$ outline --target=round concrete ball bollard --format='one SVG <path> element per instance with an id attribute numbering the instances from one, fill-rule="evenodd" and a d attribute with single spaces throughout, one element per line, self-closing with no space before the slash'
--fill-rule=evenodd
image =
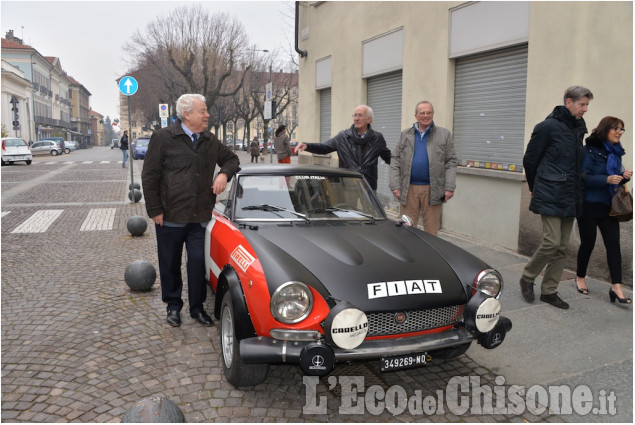
<path id="1" fill-rule="evenodd" d="M 138 182 L 134 182 L 134 184 L 132 183 L 129 184 L 129 190 L 136 189 L 140 189 L 141 187 L 139 183 Z"/>
<path id="2" fill-rule="evenodd" d="M 130 190 L 128 194 L 129 199 L 134 202 L 138 202 L 141 200 L 142 194 L 140 190 L 138 189 L 132 189 L 134 190 Z M 134 195 L 134 200 L 133 198 Z"/>
<path id="3" fill-rule="evenodd" d="M 142 236 L 147 228 L 147 222 L 143 217 L 139 216 L 134 216 L 129 218 L 127 222 L 127 228 L 132 236 Z"/>
<path id="4" fill-rule="evenodd" d="M 121 419 L 121 423 L 186 423 L 184 415 L 177 405 L 168 399 L 158 396 L 154 396 L 142 400 L 138 402 L 132 407 L 125 412 Z"/>
<path id="5" fill-rule="evenodd" d="M 127 285 L 134 291 L 150 291 L 156 279 L 156 271 L 153 265 L 147 261 L 143 260 L 137 260 L 132 263 L 126 268 L 124 278 Z"/>

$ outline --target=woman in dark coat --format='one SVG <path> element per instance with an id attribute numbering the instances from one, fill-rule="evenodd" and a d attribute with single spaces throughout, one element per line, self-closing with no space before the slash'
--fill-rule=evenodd
<path id="1" fill-rule="evenodd" d="M 578 218 L 578 224 L 581 242 L 577 257 L 577 267 L 576 286 L 579 293 L 588 294 L 585 278 L 590 257 L 594 247 L 598 228 L 602 235 L 607 254 L 607 260 L 611 277 L 612 287 L 609 293 L 611 303 L 617 299 L 621 303 L 631 303 L 631 299 L 625 297 L 621 284 L 622 279 L 619 223 L 616 218 L 609 216 L 609 211 L 612 197 L 619 185 L 626 183 L 632 176 L 632 170 L 624 170 L 621 157 L 625 154 L 620 142 L 620 138 L 625 131 L 624 122 L 620 119 L 608 116 L 602 119 L 596 128 L 586 140 L 585 153 L 583 161 L 583 172 L 585 176 L 585 196 L 582 216 Z"/>

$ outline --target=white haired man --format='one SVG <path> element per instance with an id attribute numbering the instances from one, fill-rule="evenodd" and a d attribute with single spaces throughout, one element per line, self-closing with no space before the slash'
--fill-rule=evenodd
<path id="1" fill-rule="evenodd" d="M 211 218 L 216 196 L 225 190 L 227 183 L 239 167 L 239 158 L 208 130 L 209 113 L 203 96 L 196 94 L 184 94 L 177 100 L 176 107 L 178 119 L 170 126 L 157 131 L 151 136 L 142 172 L 142 182 L 148 216 L 155 222 L 162 295 L 162 299 L 167 305 L 167 323 L 171 326 L 181 326 L 180 310 L 183 306 L 182 294 L 181 260 L 184 243 L 187 250 L 187 266 L 189 311 L 192 318 L 207 327 L 213 324 L 211 317 L 205 312 L 203 304 L 207 293 L 204 264 L 204 242 L 206 225 Z M 221 168 L 214 179 L 216 164 Z"/>
<path id="2" fill-rule="evenodd" d="M 340 131 L 335 137 L 321 143 L 299 143 L 293 153 L 305 150 L 312 153 L 325 154 L 337 151 L 339 159 L 339 167 L 361 172 L 373 190 L 377 190 L 377 169 L 379 156 L 389 165 L 391 160 L 391 153 L 382 134 L 371 129 L 370 125 L 373 119 L 373 109 L 366 105 L 359 105 L 353 110 L 353 124 L 350 128 Z"/>

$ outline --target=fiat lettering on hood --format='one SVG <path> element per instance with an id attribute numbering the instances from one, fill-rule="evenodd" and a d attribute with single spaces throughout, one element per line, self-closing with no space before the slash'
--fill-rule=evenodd
<path id="1" fill-rule="evenodd" d="M 474 255 L 442 239 L 412 227 L 410 218 L 404 216 L 396 221 L 388 219 L 377 197 L 360 173 L 337 168 L 303 165 L 248 165 L 240 169 L 217 200 L 212 219 L 207 226 L 205 246 L 206 273 L 215 296 L 215 316 L 219 319 L 223 370 L 228 381 L 236 387 L 255 385 L 265 381 L 269 363 L 298 365 L 306 375 L 327 375 L 341 362 L 377 360 L 383 372 L 418 366 L 464 354 L 474 341 L 488 350 L 500 345 L 511 328 L 511 321 L 502 315 L 499 299 L 503 286 L 502 276 Z"/>

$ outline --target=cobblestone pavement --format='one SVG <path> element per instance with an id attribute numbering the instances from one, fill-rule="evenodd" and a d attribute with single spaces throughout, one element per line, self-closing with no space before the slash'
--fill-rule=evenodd
<path id="1" fill-rule="evenodd" d="M 124 412 L 138 401 L 149 396 L 164 396 L 178 405 L 189 422 L 493 422 L 561 422 L 567 419 L 541 407 L 516 411 L 481 412 L 473 408 L 462 411 L 467 402 L 456 392 L 446 390 L 456 377 L 480 379 L 480 386 L 507 392 L 513 382 L 502 382 L 493 369 L 479 365 L 467 354 L 453 360 L 433 362 L 424 368 L 381 374 L 374 363 L 337 366 L 332 376 L 306 382 L 298 366 L 272 365 L 265 383 L 257 386 L 235 390 L 224 378 L 220 357 L 219 325 L 204 328 L 184 313 L 181 328 L 167 326 L 158 281 L 150 292 L 132 292 L 124 282 L 125 267 L 137 259 L 148 260 L 158 271 L 154 228 L 146 216 L 143 203 L 133 204 L 126 199 L 130 173 L 116 162 L 70 162 L 66 159 L 55 163 L 34 162 L 31 166 L 2 167 L 2 309 L 1 313 L 2 383 L 1 413 L 3 422 L 119 422 Z M 28 219 L 41 210 L 62 211 L 42 232 L 15 232 Z M 134 215 L 144 216 L 150 225 L 142 237 L 131 237 L 125 223 Z M 351 378 L 363 379 L 364 388 L 377 390 L 373 399 L 366 391 L 352 398 L 346 384 Z M 90 215 L 103 214 L 106 225 L 82 227 Z M 382 405 L 381 391 L 399 396 L 397 406 Z M 31 187 L 24 183 L 54 173 L 64 166 L 66 170 Z M 214 298 L 210 290 L 205 309 L 213 311 Z M 96 209 L 115 209 L 113 215 Z M 143 162 L 135 160 L 136 174 Z M 412 404 L 402 404 L 407 396 Z"/>

